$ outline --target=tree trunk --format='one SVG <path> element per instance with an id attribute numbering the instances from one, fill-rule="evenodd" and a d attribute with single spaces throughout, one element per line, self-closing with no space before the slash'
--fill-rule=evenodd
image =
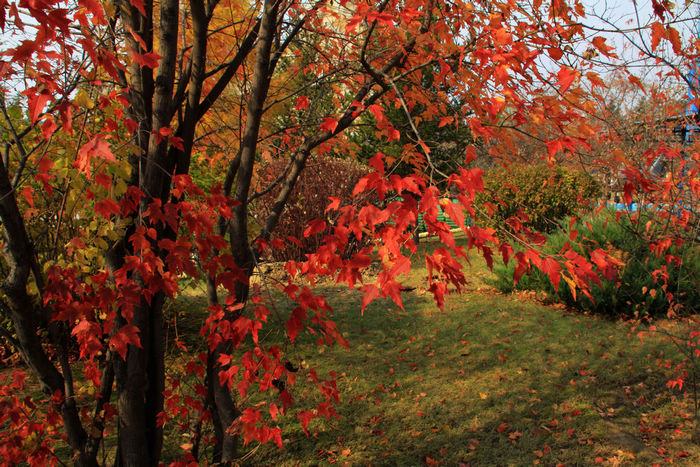
<path id="1" fill-rule="evenodd" d="M 152 301 L 150 306 L 144 301 L 135 311 L 131 323 L 140 329 L 141 349 L 130 344 L 120 378 L 120 385 L 118 398 L 119 420 L 119 445 L 118 464 L 128 466 L 158 466 L 162 444 L 162 428 L 158 427 L 157 416 L 163 409 L 164 371 L 164 342 L 162 309 L 163 297 L 159 293 Z"/>
<path id="2" fill-rule="evenodd" d="M 149 301 L 142 299 L 140 305 L 135 309 L 130 323 L 139 329 L 140 347 L 129 345 L 125 363 L 118 371 L 119 444 L 118 464 L 131 466 L 149 466 L 158 464 L 162 445 L 162 429 L 158 425 L 158 415 L 163 409 L 164 371 L 164 355 L 165 351 L 162 310 L 164 299 L 162 292 L 158 292 Z M 155 132 L 170 126 L 178 44 L 179 12 L 179 0 L 163 0 L 160 4 L 158 53 L 161 58 L 156 69 L 152 97 L 149 89 L 137 89 L 147 104 L 152 103 L 150 110 L 146 107 L 144 118 L 151 118 L 150 128 Z M 168 160 L 168 141 L 151 132 L 143 171 L 138 167 L 133 168 L 141 173 L 138 185 L 146 195 L 141 201 L 141 210 L 145 210 L 154 198 L 162 198 L 164 193 L 168 193 L 171 184 L 172 168 L 175 162 Z M 158 238 L 162 238 L 164 230 L 153 225 L 159 232 Z M 154 242 L 153 249 L 157 252 L 157 246 Z"/>
<path id="3" fill-rule="evenodd" d="M 234 207 L 230 236 L 231 251 L 237 267 L 249 278 L 253 273 L 254 262 L 248 238 L 247 225 L 247 201 L 255 158 L 259 129 L 269 85 L 269 66 L 278 12 L 277 3 L 272 0 L 265 0 L 264 11 L 259 30 L 259 41 L 256 48 L 255 68 L 247 110 L 246 125 L 241 143 L 239 165 L 237 171 L 235 198 L 240 204 Z M 212 405 L 217 439 L 215 450 L 217 462 L 232 463 L 238 458 L 238 436 L 227 431 L 240 414 L 228 388 L 221 386 L 218 376 L 218 359 L 221 354 L 230 352 L 230 344 L 223 343 L 208 354 L 207 375 L 210 394 L 209 401 Z M 236 283 L 234 294 L 237 303 L 246 303 L 249 291 L 249 281 Z M 208 291 L 210 305 L 218 304 L 215 282 L 209 278 Z M 235 321 L 241 314 L 238 312 L 226 314 L 226 320 Z"/>

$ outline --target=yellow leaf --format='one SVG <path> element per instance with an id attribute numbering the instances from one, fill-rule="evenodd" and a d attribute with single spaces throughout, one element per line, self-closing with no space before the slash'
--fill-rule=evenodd
<path id="1" fill-rule="evenodd" d="M 105 12 L 108 16 L 112 17 L 115 15 L 116 9 L 115 5 L 112 1 L 106 0 L 108 1 L 103 2 L 103 8 Z"/>
<path id="2" fill-rule="evenodd" d="M 94 102 L 86 91 L 82 89 L 80 89 L 73 100 L 73 104 L 77 105 L 77 106 L 86 108 L 91 109 L 95 106 Z"/>

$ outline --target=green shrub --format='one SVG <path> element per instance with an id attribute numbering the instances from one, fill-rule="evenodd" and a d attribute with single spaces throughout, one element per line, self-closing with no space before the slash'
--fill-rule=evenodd
<path id="1" fill-rule="evenodd" d="M 536 164 L 505 168 L 492 169 L 485 174 L 484 179 L 485 193 L 476 200 L 486 211 L 492 212 L 491 221 L 501 226 L 511 226 L 509 219 L 524 213 L 526 221 L 521 223 L 526 228 L 541 232 L 551 232 L 557 228 L 557 221 L 575 214 L 600 194 L 599 185 L 592 177 L 585 173 L 559 167 L 551 168 L 543 164 Z"/>
<path id="2" fill-rule="evenodd" d="M 562 280 L 557 292 L 547 277 L 539 271 L 523 276 L 515 287 L 513 283 L 514 264 L 493 267 L 497 277 L 494 285 L 504 292 L 510 292 L 515 289 L 545 291 L 559 301 L 579 310 L 613 317 L 624 316 L 661 316 L 668 312 L 670 294 L 680 306 L 680 312 L 687 314 L 697 313 L 700 302 L 700 252 L 696 243 L 689 243 L 673 247 L 662 256 L 653 253 L 650 245 L 655 239 L 648 235 L 643 227 L 646 223 L 646 217 L 640 222 L 634 222 L 624 216 L 617 222 L 614 213 L 605 211 L 598 215 L 575 223 L 570 227 L 568 221 L 562 223 L 562 229 L 547 236 L 547 244 L 550 252 L 560 252 L 567 242 L 579 253 L 590 259 L 590 253 L 599 248 L 607 250 L 626 264 L 620 268 L 617 280 L 609 281 L 602 278 L 600 285 L 592 284 L 590 292 L 593 300 L 579 293 L 575 300 L 567 283 Z M 579 233 L 576 243 L 570 241 L 572 229 Z M 680 263 L 667 262 L 668 255 L 680 258 Z M 666 281 L 657 271 L 665 267 L 668 274 Z"/>

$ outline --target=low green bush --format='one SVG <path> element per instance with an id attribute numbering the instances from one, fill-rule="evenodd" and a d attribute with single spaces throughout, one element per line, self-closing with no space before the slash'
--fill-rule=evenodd
<path id="1" fill-rule="evenodd" d="M 660 256 L 652 252 L 651 245 L 657 240 L 649 236 L 644 227 L 650 214 L 643 215 L 642 221 L 631 221 L 625 214 L 617 222 L 615 213 L 604 211 L 599 215 L 575 222 L 570 226 L 568 221 L 562 222 L 560 230 L 547 235 L 547 244 L 550 252 L 560 252 L 569 241 L 575 251 L 590 259 L 590 253 L 599 248 L 606 250 L 626 264 L 619 269 L 617 280 L 610 281 L 600 278 L 600 285 L 592 284 L 590 292 L 593 300 L 578 292 L 575 300 L 568 284 L 562 280 L 557 292 L 547 277 L 538 270 L 523 276 L 516 286 L 512 285 L 515 265 L 512 261 L 507 267 L 495 266 L 496 279 L 494 285 L 506 293 L 515 289 L 544 291 L 559 301 L 579 310 L 612 317 L 653 316 L 667 315 L 670 299 L 679 304 L 678 313 L 693 314 L 700 311 L 700 250 L 695 242 L 673 247 Z M 577 241 L 571 242 L 571 230 L 578 232 Z M 666 279 L 658 272 L 663 269 L 668 273 Z M 678 258 L 677 262 L 670 257 Z"/>
<path id="2" fill-rule="evenodd" d="M 477 203 L 483 206 L 483 210 L 491 213 L 491 222 L 503 226 L 510 226 L 509 219 L 523 213 L 527 220 L 521 224 L 528 229 L 543 232 L 551 232 L 557 228 L 559 220 L 577 213 L 599 195 L 600 191 L 598 184 L 591 176 L 586 173 L 560 167 L 551 168 L 544 164 L 521 165 L 489 170 L 484 177 L 485 193 L 477 198 Z"/>

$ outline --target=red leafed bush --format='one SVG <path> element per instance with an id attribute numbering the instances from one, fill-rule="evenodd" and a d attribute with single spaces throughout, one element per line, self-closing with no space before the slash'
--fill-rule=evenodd
<path id="1" fill-rule="evenodd" d="M 374 193 L 364 193 L 353 199 L 353 190 L 358 181 L 372 170 L 369 167 L 354 160 L 336 158 L 329 156 L 315 156 L 309 160 L 285 207 L 279 222 L 273 233 L 273 248 L 267 248 L 262 258 L 273 261 L 304 260 L 306 254 L 317 251 L 327 233 L 326 229 L 305 237 L 305 232 L 312 221 L 323 220 L 327 226 L 334 225 L 340 213 L 336 210 L 325 212 L 330 202 L 329 198 L 339 198 L 344 205 L 350 200 L 360 204 L 376 201 Z M 262 189 L 280 179 L 288 168 L 286 160 L 275 160 L 262 169 L 259 178 Z M 256 201 L 254 212 L 256 219 L 266 219 L 280 190 L 278 185 Z M 349 256 L 362 246 L 356 239 L 348 243 L 344 256 Z"/>

